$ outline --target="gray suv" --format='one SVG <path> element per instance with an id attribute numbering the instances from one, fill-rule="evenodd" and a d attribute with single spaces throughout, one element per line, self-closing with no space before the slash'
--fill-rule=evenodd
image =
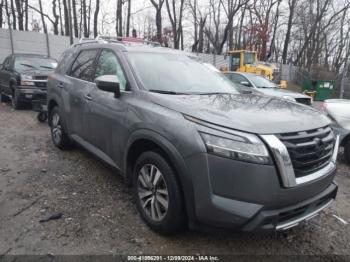
<path id="1" fill-rule="evenodd" d="M 67 149 L 73 142 L 80 145 L 108 164 L 125 178 L 127 185 L 132 186 L 137 207 L 142 218 L 149 227 L 160 233 L 173 233 L 185 228 L 208 229 L 228 228 L 249 231 L 264 231 L 285 230 L 313 217 L 332 203 L 337 193 L 337 186 L 334 181 L 338 143 L 338 138 L 331 129 L 329 119 L 312 108 L 277 98 L 250 94 L 240 94 L 233 83 L 224 76 L 212 70 L 186 53 L 146 44 L 130 44 L 117 41 L 96 40 L 76 44 L 65 52 L 54 74 L 50 76 L 48 87 L 48 111 L 53 143 L 60 149 Z"/>

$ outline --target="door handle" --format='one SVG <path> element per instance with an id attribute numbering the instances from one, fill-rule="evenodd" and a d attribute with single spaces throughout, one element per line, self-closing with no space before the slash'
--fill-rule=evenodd
<path id="1" fill-rule="evenodd" d="M 62 88 L 60 89 L 64 88 L 64 84 L 62 83 L 60 83 L 55 86 L 58 88 Z"/>
<path id="2" fill-rule="evenodd" d="M 90 101 L 92 100 L 92 98 L 90 94 L 88 94 L 84 96 L 85 100 Z"/>

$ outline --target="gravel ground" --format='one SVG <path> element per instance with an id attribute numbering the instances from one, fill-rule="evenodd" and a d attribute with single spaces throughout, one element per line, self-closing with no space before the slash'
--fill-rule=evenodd
<path id="1" fill-rule="evenodd" d="M 267 235 L 232 233 L 226 235 L 201 233 L 188 231 L 172 237 L 166 237 L 155 234 L 146 227 L 139 217 L 133 202 L 130 190 L 125 188 L 122 179 L 113 173 L 103 164 L 85 151 L 79 148 L 64 152 L 57 149 L 52 145 L 47 125 L 38 122 L 33 111 L 13 111 L 7 104 L 0 104 L 0 254 L 55 254 L 175 254 L 179 255 L 198 254 L 278 254 L 282 255 L 319 254 L 327 254 L 350 255 L 350 226 L 334 217 L 335 215 L 350 223 L 350 167 L 343 162 L 341 156 L 336 179 L 339 185 L 339 193 L 336 202 L 319 216 L 299 227 L 286 232 Z M 44 223 L 38 223 L 42 219 L 57 213 L 64 214 L 61 218 Z"/>

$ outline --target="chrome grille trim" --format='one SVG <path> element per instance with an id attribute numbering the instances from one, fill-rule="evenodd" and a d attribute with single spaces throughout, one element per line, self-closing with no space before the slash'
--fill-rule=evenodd
<path id="1" fill-rule="evenodd" d="M 336 136 L 336 142 L 335 142 L 331 160 L 326 166 L 319 170 L 308 175 L 296 178 L 293 166 L 287 147 L 281 141 L 277 136 L 273 135 L 261 135 L 261 137 L 268 145 L 271 150 L 276 162 L 277 167 L 280 174 L 283 186 L 289 188 L 298 186 L 320 178 L 326 175 L 330 172 L 335 169 L 336 165 L 337 156 L 339 147 L 339 135 Z"/>

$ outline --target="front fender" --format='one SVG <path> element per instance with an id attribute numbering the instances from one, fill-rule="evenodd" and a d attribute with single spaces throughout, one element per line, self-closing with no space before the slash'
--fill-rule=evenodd
<path id="1" fill-rule="evenodd" d="M 124 156 L 124 160 L 122 164 L 122 170 L 127 170 L 127 159 L 128 153 L 131 147 L 136 141 L 141 140 L 148 140 L 159 146 L 167 155 L 170 160 L 173 167 L 174 167 L 178 177 L 183 194 L 186 207 L 187 213 L 190 219 L 194 217 L 194 200 L 193 185 L 192 180 L 185 163 L 184 159 L 174 145 L 170 141 L 160 134 L 152 130 L 148 129 L 139 129 L 130 135 L 125 147 L 126 149 Z M 126 172 L 126 177 L 131 175 Z"/>

